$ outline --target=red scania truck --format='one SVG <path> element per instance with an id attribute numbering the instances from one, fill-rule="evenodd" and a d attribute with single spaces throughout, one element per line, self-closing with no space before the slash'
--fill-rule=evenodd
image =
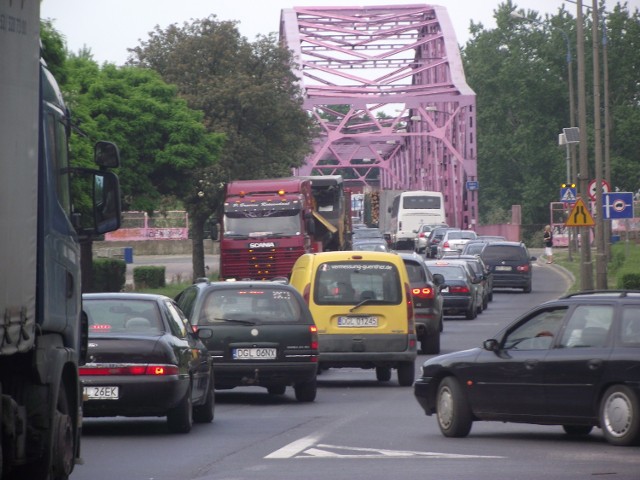
<path id="1" fill-rule="evenodd" d="M 227 184 L 221 222 L 220 255 L 220 278 L 225 279 L 267 279 L 289 276 L 292 266 L 300 255 L 316 251 L 346 249 L 349 241 L 350 202 L 346 200 L 341 176 L 325 177 L 293 177 L 270 179 L 234 181 Z"/>

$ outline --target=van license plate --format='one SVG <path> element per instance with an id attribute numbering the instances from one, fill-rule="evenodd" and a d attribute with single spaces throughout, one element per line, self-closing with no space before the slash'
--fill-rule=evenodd
<path id="1" fill-rule="evenodd" d="M 232 352 L 234 360 L 272 360 L 277 358 L 277 352 L 275 348 L 235 348 Z"/>
<path id="2" fill-rule="evenodd" d="M 378 317 L 374 316 L 358 317 L 354 317 L 340 316 L 338 319 L 338 327 L 378 327 Z"/>
<path id="3" fill-rule="evenodd" d="M 83 395 L 84 399 L 89 400 L 119 400 L 119 387 L 115 386 L 87 386 L 83 388 Z"/>

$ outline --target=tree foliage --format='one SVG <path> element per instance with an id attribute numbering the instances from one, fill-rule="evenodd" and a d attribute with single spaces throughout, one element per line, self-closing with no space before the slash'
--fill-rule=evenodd
<path id="1" fill-rule="evenodd" d="M 566 151 L 558 146 L 558 133 L 570 126 L 567 49 L 571 51 L 574 83 L 577 77 L 575 18 L 563 7 L 554 15 L 541 19 L 536 11 L 523 12 L 510 0 L 501 4 L 495 12 L 497 28 L 488 30 L 479 24 L 471 24 L 472 39 L 462 48 L 466 79 L 477 95 L 478 176 L 482 187 L 479 198 L 482 220 L 486 221 L 485 214 L 499 208 L 507 210 L 513 204 L 522 204 L 523 223 L 547 223 L 549 218 L 549 202 L 558 201 L 560 184 L 566 180 Z M 638 100 L 640 89 L 636 74 L 640 66 L 640 24 L 637 11 L 631 16 L 625 6 L 618 5 L 606 17 L 608 44 L 612 126 L 611 139 L 612 183 L 622 190 L 633 191 L 640 187 L 640 173 L 635 156 L 640 115 Z M 590 176 L 594 179 L 593 126 L 593 92 L 591 34 L 590 18 L 585 15 L 585 65 L 587 92 L 588 131 L 590 146 Z M 523 22 L 514 18 L 511 13 L 517 11 L 530 21 Z"/>
<path id="2" fill-rule="evenodd" d="M 310 149 L 311 133 L 311 122 L 301 107 L 301 98 L 292 69 L 291 53 L 279 46 L 274 36 L 261 36 L 252 44 L 239 34 L 235 22 L 216 20 L 215 16 L 182 25 L 172 25 L 163 30 L 157 27 L 139 47 L 132 49 L 132 64 L 155 69 L 169 83 L 175 84 L 190 106 L 203 112 L 208 130 L 225 133 L 227 140 L 219 160 L 229 179 L 246 179 L 265 178 L 289 175 L 292 168 L 299 166 Z"/>

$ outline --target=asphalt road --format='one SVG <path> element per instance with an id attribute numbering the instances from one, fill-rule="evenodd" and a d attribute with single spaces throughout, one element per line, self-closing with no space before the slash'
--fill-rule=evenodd
<path id="1" fill-rule="evenodd" d="M 84 419 L 82 454 L 85 464 L 76 467 L 72 480 L 110 480 L 116 478 L 129 480 L 297 480 L 304 478 L 346 480 L 387 480 L 422 478 L 438 480 L 559 479 L 614 478 L 618 480 L 640 480 L 640 456 L 637 448 L 613 447 L 605 442 L 599 430 L 582 439 L 570 439 L 559 427 L 477 421 L 467 439 L 449 439 L 441 435 L 434 419 L 423 414 L 414 398 L 412 388 L 399 387 L 395 374 L 390 382 L 376 382 L 374 371 L 355 369 L 325 371 L 318 377 L 319 391 L 315 402 L 306 404 L 296 403 L 291 387 L 284 396 L 269 396 L 264 389 L 248 387 L 216 392 L 216 414 L 212 424 L 198 425 L 188 435 L 173 435 L 168 432 L 164 418 L 128 418 Z M 567 278 L 557 266 L 538 263 L 534 267 L 533 292 L 497 291 L 487 309 L 473 321 L 451 316 L 446 319 L 442 341 L 442 353 L 477 346 L 530 307 L 560 295 L 567 289 Z M 427 355 L 420 355 L 416 361 L 417 372 Z"/>

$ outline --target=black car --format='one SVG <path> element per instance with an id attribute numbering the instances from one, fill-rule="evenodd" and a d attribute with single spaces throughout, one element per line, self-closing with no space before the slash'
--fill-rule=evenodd
<path id="1" fill-rule="evenodd" d="M 441 274 L 444 278 L 444 282 L 442 292 L 444 300 L 443 307 L 445 315 L 463 315 L 468 319 L 475 319 L 482 310 L 482 294 L 479 288 L 480 280 L 474 277 L 470 268 L 464 261 L 446 258 L 441 260 L 429 260 L 425 261 L 428 268 L 433 274 Z"/>
<path id="2" fill-rule="evenodd" d="M 417 336 L 421 346 L 421 352 L 427 354 L 436 354 L 440 352 L 440 335 L 443 330 L 444 299 L 441 289 L 445 281 L 444 277 L 439 274 L 432 274 L 422 257 L 414 253 L 400 253 L 408 273 L 413 301 Z"/>
<path id="3" fill-rule="evenodd" d="M 161 295 L 122 293 L 83 294 L 83 308 L 89 319 L 88 360 L 80 369 L 84 397 L 83 410 L 84 417 L 127 416 L 166 416 L 170 432 L 189 433 L 193 422 L 206 423 L 213 421 L 215 404 L 212 359 L 185 316 L 171 299 Z"/>
<path id="4" fill-rule="evenodd" d="M 290 285 L 273 281 L 210 282 L 204 278 L 181 292 L 176 298 L 178 304 L 188 317 L 202 339 L 204 330 L 211 332 L 203 341 L 213 357 L 216 389 L 228 389 L 240 386 L 263 386 L 272 395 L 284 395 L 287 386 L 293 386 L 297 401 L 308 402 L 315 400 L 317 388 L 316 379 L 318 360 L 318 336 L 316 326 L 306 303 L 296 289 Z"/>
<path id="5" fill-rule="evenodd" d="M 521 242 L 491 242 L 481 251 L 480 256 L 487 266 L 489 270 L 493 273 L 493 284 L 494 288 L 518 288 L 522 289 L 524 293 L 530 293 L 532 289 L 532 262 L 536 260 L 536 256 L 531 256 L 525 244 Z"/>
<path id="6" fill-rule="evenodd" d="M 480 256 L 476 255 L 460 255 L 456 258 L 464 260 L 469 264 L 473 271 L 476 278 L 480 279 L 483 287 L 483 309 L 488 308 L 488 302 L 493 301 L 493 273 L 488 268 Z"/>
<path id="7" fill-rule="evenodd" d="M 463 437 L 469 434 L 474 421 L 488 420 L 546 425 L 561 425 L 569 436 L 588 435 L 595 426 L 601 428 L 607 441 L 616 445 L 640 444 L 640 291 L 595 291 L 574 294 L 540 305 L 522 316 L 480 347 L 430 358 L 423 364 L 421 377 L 415 381 L 414 392 L 416 399 L 427 415 L 436 415 L 441 432 L 447 437 Z"/>

